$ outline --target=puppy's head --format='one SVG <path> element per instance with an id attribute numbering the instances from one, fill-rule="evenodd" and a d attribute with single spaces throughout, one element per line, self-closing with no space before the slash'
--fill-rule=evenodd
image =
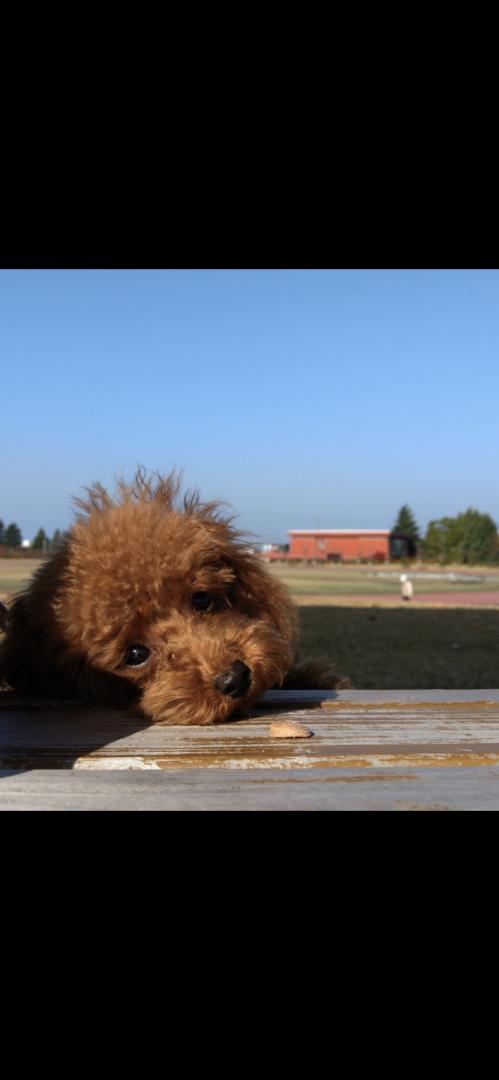
<path id="1" fill-rule="evenodd" d="M 150 481 L 140 472 L 132 486 L 120 484 L 119 497 L 113 501 L 101 486 L 89 490 L 87 501 L 77 500 L 82 511 L 69 538 L 52 610 L 69 655 L 84 657 L 82 680 L 95 678 L 95 671 L 112 676 L 111 685 L 127 684 L 144 712 L 154 719 L 187 724 L 206 724 L 225 720 L 259 696 L 266 689 L 279 684 L 292 663 L 296 636 L 296 615 L 285 589 L 275 581 L 223 514 L 219 504 L 203 504 L 195 494 L 179 500 L 179 481 L 175 475 Z"/>

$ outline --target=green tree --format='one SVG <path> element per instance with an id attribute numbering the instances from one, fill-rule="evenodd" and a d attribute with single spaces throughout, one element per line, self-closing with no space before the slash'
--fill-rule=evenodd
<path id="1" fill-rule="evenodd" d="M 3 521 L 0 518 L 0 546 L 5 544 L 5 529 Z"/>
<path id="2" fill-rule="evenodd" d="M 448 533 L 448 527 L 451 520 L 450 518 L 439 519 L 431 520 L 428 524 L 423 543 L 423 547 L 424 557 L 428 560 L 442 563 L 446 561 L 445 555 L 446 541 Z"/>
<path id="3" fill-rule="evenodd" d="M 54 533 L 50 542 L 50 548 L 54 549 L 60 546 L 64 540 L 64 536 L 60 529 L 56 529 Z"/>
<path id="4" fill-rule="evenodd" d="M 487 514 L 483 514 L 470 507 L 466 512 L 460 513 L 455 518 L 447 517 L 431 521 L 428 526 L 424 542 L 424 552 L 425 558 L 443 563 L 455 562 L 464 564 L 481 563 L 490 563 L 498 560 L 499 552 L 497 526 L 494 520 Z"/>
<path id="5" fill-rule="evenodd" d="M 47 550 L 48 544 L 48 538 L 43 528 L 40 528 L 32 542 L 32 549 L 37 550 L 44 552 Z"/>
<path id="6" fill-rule="evenodd" d="M 405 503 L 399 511 L 398 516 L 392 530 L 394 532 L 400 532 L 410 536 L 416 543 L 420 538 L 420 532 L 414 516 L 409 506 Z"/>
<path id="7" fill-rule="evenodd" d="M 22 536 L 19 527 L 15 523 L 11 523 L 5 530 L 5 545 L 10 548 L 19 548 L 21 545 Z"/>
<path id="8" fill-rule="evenodd" d="M 461 529 L 460 548 L 460 554 L 464 563 L 490 563 L 497 554 L 497 544 L 498 534 L 497 525 L 490 515 L 481 513 L 470 507 L 466 512 L 458 516 L 458 521 Z"/>

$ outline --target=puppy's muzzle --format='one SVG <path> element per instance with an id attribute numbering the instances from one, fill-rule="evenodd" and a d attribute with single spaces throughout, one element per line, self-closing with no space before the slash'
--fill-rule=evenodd
<path id="1" fill-rule="evenodd" d="M 251 683 L 251 672 L 249 667 L 244 663 L 240 661 L 235 661 L 229 670 L 214 680 L 214 686 L 221 694 L 229 696 L 235 699 L 242 697 L 246 694 L 250 687 Z"/>

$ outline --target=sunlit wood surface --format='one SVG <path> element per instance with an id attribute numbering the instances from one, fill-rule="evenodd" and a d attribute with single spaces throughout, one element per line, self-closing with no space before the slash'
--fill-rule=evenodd
<path id="1" fill-rule="evenodd" d="M 5 810 L 406 810 L 499 810 L 499 689 L 474 691 L 270 691 L 247 719 L 212 727 L 149 725 L 144 719 L 116 710 L 89 708 L 81 704 L 28 702 L 9 694 L 0 694 L 0 809 Z M 285 717 L 302 723 L 314 733 L 307 739 L 276 738 L 271 735 L 271 721 Z"/>

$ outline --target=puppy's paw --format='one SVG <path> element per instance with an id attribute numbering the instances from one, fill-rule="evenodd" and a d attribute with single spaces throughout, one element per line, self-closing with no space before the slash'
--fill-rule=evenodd
<path id="1" fill-rule="evenodd" d="M 327 662 L 315 661 L 306 661 L 294 666 L 287 674 L 282 684 L 282 689 L 348 689 L 351 685 L 350 680 L 335 673 Z"/>

